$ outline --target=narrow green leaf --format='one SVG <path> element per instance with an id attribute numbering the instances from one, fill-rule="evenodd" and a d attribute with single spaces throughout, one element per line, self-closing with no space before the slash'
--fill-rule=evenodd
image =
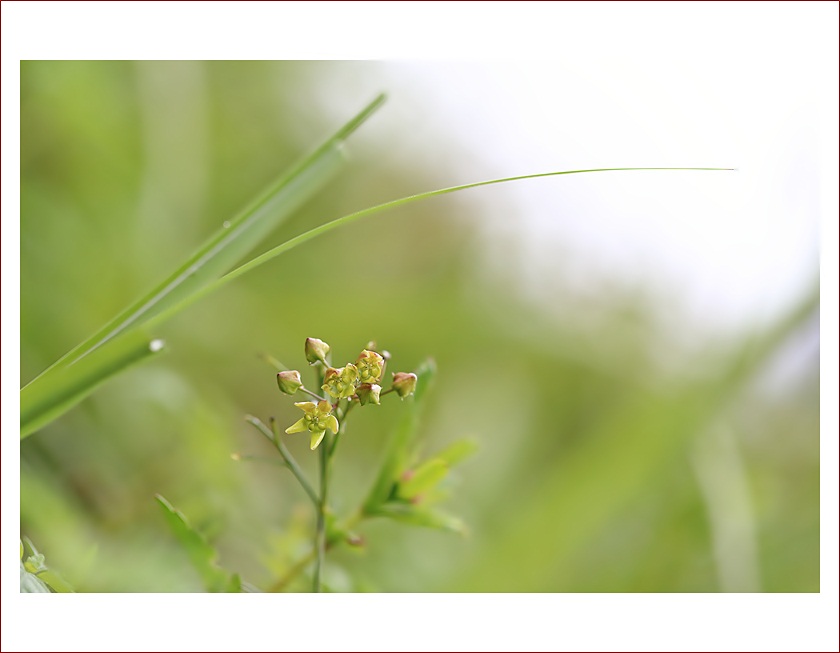
<path id="1" fill-rule="evenodd" d="M 407 460 L 418 428 L 420 412 L 423 406 L 425 396 L 433 381 L 436 371 L 434 361 L 430 359 L 421 365 L 415 372 L 418 378 L 415 392 L 394 433 L 389 441 L 387 451 L 376 480 L 364 504 L 363 511 L 372 515 L 388 498 L 398 476 L 407 467 Z"/>
<path id="2" fill-rule="evenodd" d="M 221 275 L 256 246 L 273 229 L 298 208 L 325 184 L 345 159 L 341 145 L 385 100 L 385 96 L 381 94 L 320 147 L 273 183 L 269 188 L 235 217 L 227 222 L 204 243 L 187 261 L 150 293 L 127 308 L 96 333 L 63 357 L 58 364 L 67 364 L 118 335 L 129 328 L 141 325 L 156 314 L 189 296 Z"/>
<path id="3" fill-rule="evenodd" d="M 55 419 L 81 401 L 110 377 L 162 351 L 164 345 L 163 341 L 151 339 L 143 333 L 134 331 L 116 340 L 108 350 L 98 350 L 70 365 L 56 369 L 37 384 L 31 384 L 23 388 L 20 395 L 20 439 L 24 438 Z"/>
<path id="4" fill-rule="evenodd" d="M 24 564 L 21 560 L 20 565 L 20 593 L 50 593 L 50 590 L 47 584 L 35 575 L 27 571 L 24 566 Z"/>
<path id="5" fill-rule="evenodd" d="M 451 444 L 433 456 L 431 458 L 442 460 L 450 467 L 454 466 L 475 453 L 478 449 L 478 445 L 476 441 L 471 439 L 462 439 Z"/>
<path id="6" fill-rule="evenodd" d="M 217 565 L 218 553 L 205 539 L 201 534 L 190 526 L 185 516 L 177 510 L 161 495 L 156 495 L 156 499 L 163 509 L 167 522 L 171 530 L 184 549 L 194 567 L 199 574 L 208 592 L 238 592 L 241 585 L 238 575 L 229 573 Z"/>
<path id="7" fill-rule="evenodd" d="M 386 99 L 380 95 L 325 143 L 278 180 L 265 192 L 213 235 L 177 270 L 151 292 L 127 308 L 89 338 L 78 345 L 22 389 L 22 414 L 34 401 L 23 397 L 25 391 L 38 399 L 37 419 L 30 417 L 22 421 L 22 437 L 31 433 L 59 416 L 93 390 L 95 386 L 89 386 L 74 364 L 125 332 L 129 332 L 170 308 L 170 316 L 190 303 L 190 298 L 216 280 L 255 247 L 272 230 L 323 186 L 344 160 L 342 144 Z M 98 364 L 118 372 L 121 366 L 109 358 L 119 356 L 119 349 L 100 358 Z M 69 403 L 54 395 L 56 388 L 73 387 L 77 396 Z"/>
<path id="8" fill-rule="evenodd" d="M 62 576 L 52 569 L 46 569 L 46 570 L 38 574 L 38 578 L 46 583 L 50 589 L 56 593 L 74 593 L 74 589 L 66 582 Z"/>
<path id="9" fill-rule="evenodd" d="M 397 199 L 349 214 L 314 228 L 287 241 L 253 259 L 232 271 L 207 288 L 208 293 L 249 271 L 284 253 L 317 237 L 372 215 L 407 204 L 451 193 L 479 187 L 524 180 L 555 176 L 598 172 L 645 171 L 731 171 L 731 168 L 658 168 L 609 168 L 573 170 L 541 173 L 488 180 L 461 185 L 425 192 Z"/>
<path id="10" fill-rule="evenodd" d="M 400 503 L 386 503 L 377 510 L 376 515 L 411 525 L 450 531 L 462 534 L 467 533 L 463 521 L 458 518 L 441 511 Z"/>
<path id="11" fill-rule="evenodd" d="M 398 488 L 398 496 L 405 499 L 411 499 L 433 488 L 441 481 L 445 478 L 449 471 L 449 467 L 446 462 L 440 459 L 431 459 L 422 464 L 422 465 L 412 472 L 408 472 L 409 477 L 406 481 L 400 481 Z"/>

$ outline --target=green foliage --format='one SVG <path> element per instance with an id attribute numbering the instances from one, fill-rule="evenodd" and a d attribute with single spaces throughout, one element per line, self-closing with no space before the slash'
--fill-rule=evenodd
<path id="1" fill-rule="evenodd" d="M 288 586 L 278 582 L 310 548 L 312 498 L 279 466 L 232 461 L 231 452 L 278 460 L 270 427 L 259 442 L 242 414 L 273 415 L 284 428 L 300 417 L 258 357 L 272 349 L 280 361 L 297 360 L 300 341 L 315 332 L 343 351 L 374 335 L 411 364 L 432 354 L 441 371 L 433 394 L 384 403 L 380 417 L 362 410 L 342 440 L 331 493 L 338 518 L 329 528 L 327 581 L 332 588 L 400 591 L 721 592 L 711 508 L 696 482 L 693 450 L 710 423 L 730 430 L 749 497 L 759 582 L 747 591 L 819 592 L 819 435 L 818 286 L 788 314 L 715 335 L 698 325 L 673 326 L 670 299 L 598 277 L 567 283 L 563 260 L 546 273 L 551 294 L 524 293 L 515 230 L 506 237 L 504 257 L 484 248 L 478 224 L 521 211 L 503 192 L 449 194 L 409 203 L 418 188 L 441 188 L 460 178 L 472 178 L 475 160 L 462 167 L 444 138 L 421 145 L 429 166 L 392 132 L 367 128 L 353 143 L 363 155 L 264 239 L 266 243 L 287 243 L 270 266 L 246 265 L 191 294 L 188 312 L 161 311 L 142 328 L 167 342 L 167 356 L 117 374 L 57 420 L 47 413 L 38 435 L 21 440 L 21 531 L 30 535 L 78 591 L 194 591 L 197 576 L 160 533 L 162 518 L 150 496 L 169 496 L 212 541 L 228 565 L 262 588 L 309 590 L 311 559 Z M 165 275 L 277 173 L 277 162 L 305 159 L 301 147 L 331 129 L 336 114 L 320 101 L 335 94 L 322 75 L 367 75 L 368 88 L 382 87 L 373 63 L 244 62 L 30 62 L 21 63 L 21 386 Z M 467 424 L 482 454 L 427 491 L 423 504 L 393 499 L 401 474 L 438 458 L 453 466 L 446 448 Z M 471 538 L 457 538 L 430 528 L 403 529 L 396 519 L 431 520 L 420 512 L 449 490 L 447 507 L 468 523 Z M 341 518 L 369 499 L 390 516 L 350 526 Z M 377 207 L 404 196 L 391 219 L 348 219 L 358 207 Z M 303 436 L 289 439 L 288 451 L 301 459 L 300 472 L 311 475 L 317 464 Z M 800 366 L 784 367 L 777 389 L 765 379 L 793 349 L 800 353 Z M 568 175 L 544 214 L 577 219 L 561 194 Z M 338 281 L 335 271 L 353 269 L 374 247 L 375 262 Z M 354 582 L 333 584 L 329 566 L 347 569 Z M 345 216 L 354 229 L 325 229 L 330 216 Z M 310 310 L 313 291 L 327 296 L 328 311 Z M 117 337 L 68 369 L 119 346 Z M 503 362 L 506 392 L 491 386 Z M 326 326 L 326 315 L 346 316 L 340 328 Z"/>
<path id="2" fill-rule="evenodd" d="M 205 587 L 208 592 L 241 592 L 241 581 L 237 574 L 228 572 L 220 567 L 217 562 L 218 558 L 217 552 L 198 531 L 191 527 L 184 515 L 173 507 L 164 497 L 159 495 L 155 497 L 163 511 L 168 524 L 173 534 L 183 548 L 194 568 L 200 576 Z"/>
<path id="3" fill-rule="evenodd" d="M 20 542 L 20 593 L 63 593 L 74 592 L 61 576 L 47 566 L 45 556 L 37 550 L 31 541 L 26 539 L 28 549 L 32 552 L 24 561 L 25 550 L 24 543 Z"/>
<path id="4" fill-rule="evenodd" d="M 127 308 L 89 338 L 77 346 L 25 387 L 21 393 L 21 439 L 67 411 L 110 376 L 134 363 L 142 356 L 158 350 L 142 343 L 137 347 L 138 336 L 132 336 L 126 343 L 114 348 L 99 349 L 118 336 L 142 325 L 168 309 L 170 315 L 181 310 L 197 296 L 199 291 L 218 279 L 240 259 L 264 239 L 266 235 L 324 185 L 343 160 L 341 146 L 344 140 L 384 102 L 384 96 L 380 95 L 312 154 L 283 176 L 232 220 L 228 221 L 171 275 L 152 291 Z M 98 350 L 97 356 L 87 356 Z M 84 359 L 83 366 L 75 364 Z"/>
<path id="5" fill-rule="evenodd" d="M 21 439 L 33 433 L 60 416 L 90 394 L 109 378 L 163 350 L 163 341 L 150 339 L 143 331 L 130 332 L 115 340 L 109 349 L 97 349 L 77 359 L 74 363 L 58 367 L 21 390 Z"/>
<path id="6" fill-rule="evenodd" d="M 412 447 L 414 446 L 420 421 L 420 414 L 427 394 L 436 374 L 436 367 L 433 360 L 427 360 L 417 370 L 417 386 L 409 408 L 401 418 L 387 446 L 386 453 L 378 475 L 363 505 L 363 513 L 372 515 L 377 514 L 391 495 L 398 478 L 406 470 Z"/>

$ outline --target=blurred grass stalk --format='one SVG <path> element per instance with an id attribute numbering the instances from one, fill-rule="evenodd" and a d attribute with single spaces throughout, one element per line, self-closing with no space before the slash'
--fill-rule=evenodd
<path id="1" fill-rule="evenodd" d="M 820 309 L 819 281 L 814 282 L 809 292 L 771 325 L 723 356 L 718 374 L 701 381 L 695 381 L 665 393 L 643 389 L 624 408 L 616 411 L 579 447 L 564 460 L 560 469 L 540 489 L 540 500 L 523 506 L 521 511 L 504 526 L 493 545 L 482 550 L 460 574 L 455 582 L 462 592 L 533 591 L 571 575 L 576 552 L 593 539 L 631 498 L 640 494 L 668 462 L 673 460 L 675 452 L 695 444 L 694 455 L 710 453 L 701 447 L 745 387 L 777 351 L 794 334 Z M 718 579 L 723 591 L 756 591 L 761 584 L 756 565 L 754 547 L 749 530 L 753 518 L 745 490 L 739 487 L 740 495 L 724 499 L 742 504 L 728 507 L 728 514 L 721 514 L 719 489 L 713 498 L 703 486 L 704 498 L 712 524 Z M 726 460 L 729 486 L 744 483 L 731 457 Z M 720 581 L 734 563 L 731 557 L 750 566 L 725 583 Z M 546 537 L 546 525 L 556 523 L 574 524 L 553 537 Z M 707 459 L 694 459 L 695 471 L 705 475 L 698 480 L 705 486 L 709 481 L 707 469 L 698 469 Z M 735 524 L 742 532 L 733 532 L 732 520 L 748 513 L 749 524 Z M 721 551 L 735 542 L 736 551 Z M 517 554 L 528 550 L 527 560 Z M 512 558 L 519 561 L 517 565 L 507 564 Z"/>
<path id="2" fill-rule="evenodd" d="M 320 147 L 277 181 L 262 195 L 231 221 L 227 222 L 174 273 L 150 293 L 126 309 L 93 335 L 70 351 L 21 390 L 21 414 L 20 437 L 24 438 L 61 415 L 87 396 L 104 381 L 145 357 L 142 352 L 153 353 L 159 350 L 148 337 L 138 338 L 134 330 L 163 313 L 169 316 L 185 308 L 197 293 L 219 278 L 252 249 L 273 229 L 298 208 L 325 184 L 346 159 L 341 148 L 343 142 L 386 100 L 382 93 Z"/>

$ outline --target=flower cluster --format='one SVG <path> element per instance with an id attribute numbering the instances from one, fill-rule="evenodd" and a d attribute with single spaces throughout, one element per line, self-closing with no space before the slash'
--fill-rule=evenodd
<path id="1" fill-rule="evenodd" d="M 333 400 L 322 397 L 304 387 L 299 370 L 282 371 L 277 374 L 278 387 L 285 394 L 293 395 L 300 391 L 310 394 L 319 401 L 298 402 L 294 405 L 304 411 L 305 415 L 285 431 L 290 434 L 306 431 L 310 432 L 310 449 L 318 448 L 328 429 L 334 434 L 338 433 L 341 419 L 354 401 L 361 405 L 380 404 L 381 397 L 393 391 L 401 398 L 411 395 L 415 391 L 417 376 L 413 373 L 398 372 L 394 374 L 391 388 L 383 392 L 381 382 L 389 356 L 387 352 L 381 354 L 376 351 L 374 343 L 370 343 L 359 355 L 354 363 L 348 363 L 342 367 L 332 367 L 329 362 L 330 345 L 316 338 L 307 338 L 305 345 L 305 356 L 310 365 L 319 365 L 323 371 L 321 390 Z M 342 414 L 338 409 L 343 398 L 349 401 Z"/>

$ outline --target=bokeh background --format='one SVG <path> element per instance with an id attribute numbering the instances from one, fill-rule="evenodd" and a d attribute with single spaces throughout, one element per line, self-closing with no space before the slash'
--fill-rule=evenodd
<path id="1" fill-rule="evenodd" d="M 819 281 L 815 106 L 809 80 L 784 67 L 771 80 L 767 68 L 788 55 L 783 49 L 762 69 L 751 66 L 765 51 L 688 70 L 667 59 L 652 69 L 641 61 L 603 62 L 596 75 L 573 63 L 525 66 L 481 63 L 246 61 L 26 61 L 21 63 L 21 385 L 166 276 L 210 234 L 282 172 L 383 90 L 390 100 L 348 143 L 349 163 L 327 187 L 266 240 L 265 248 L 330 219 L 400 196 L 481 179 L 562 169 L 622 166 L 715 166 L 739 168 L 737 172 L 640 172 L 576 175 L 466 191 L 384 213 L 295 249 L 192 307 L 160 329 L 170 353 L 119 376 L 53 424 L 21 442 L 21 529 L 79 592 L 201 591 L 201 585 L 152 498 L 159 492 L 186 513 L 219 549 L 222 565 L 265 588 L 305 546 L 310 507 L 289 475 L 269 464 L 234 462 L 230 453 L 272 455 L 260 436 L 243 421 L 245 413 L 292 423 L 297 411 L 277 389 L 263 353 L 300 368 L 305 337 L 326 339 L 339 359 L 350 359 L 372 338 L 393 354 L 394 369 L 411 369 L 431 356 L 440 370 L 421 429 L 430 452 L 466 435 L 479 441 L 480 451 L 453 474 L 449 508 L 469 524 L 467 537 L 376 521 L 364 525 L 365 551 L 330 554 L 327 581 L 335 591 L 429 592 L 819 592 Z M 336 507 L 349 512 L 368 490 L 400 405 L 358 415 L 336 461 Z M 292 450 L 313 474 L 315 461 L 302 440 L 291 439 Z M 802 92 L 781 88 L 779 74 Z"/>

